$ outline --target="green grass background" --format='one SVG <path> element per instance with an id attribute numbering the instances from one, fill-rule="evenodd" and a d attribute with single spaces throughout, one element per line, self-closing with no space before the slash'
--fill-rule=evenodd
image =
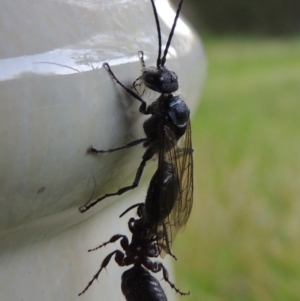
<path id="1" fill-rule="evenodd" d="M 262 301 L 279 301 L 300 300 L 300 38 L 265 39 L 249 38 L 207 38 L 203 40 L 207 52 L 208 68 L 207 80 L 199 108 L 193 119 L 193 135 L 195 178 L 194 208 L 184 234 L 178 236 L 174 246 L 174 252 L 179 260 L 174 264 L 176 271 L 177 285 L 183 290 L 191 290 L 191 296 L 178 298 L 183 301 L 219 301 L 223 300 Z"/>

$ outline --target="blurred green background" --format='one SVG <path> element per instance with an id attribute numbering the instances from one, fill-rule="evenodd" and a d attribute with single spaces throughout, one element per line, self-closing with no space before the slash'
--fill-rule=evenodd
<path id="1" fill-rule="evenodd" d="M 195 184 L 194 206 L 191 217 L 183 235 L 179 235 L 174 245 L 174 252 L 179 260 L 174 264 L 176 271 L 176 284 L 181 290 L 191 290 L 191 296 L 177 298 L 186 301 L 236 301 L 279 301 L 300 300 L 300 115 L 300 38 L 296 33 L 300 31 L 293 17 L 296 11 L 290 11 L 290 30 L 280 16 L 274 13 L 275 22 L 266 22 L 266 27 L 262 29 L 260 23 L 263 19 L 261 10 L 251 11 L 252 19 L 242 32 L 240 26 L 232 27 L 232 20 L 236 13 L 240 18 L 238 8 L 246 4 L 237 5 L 237 1 L 211 1 L 212 8 L 207 1 L 199 1 L 193 6 L 192 1 L 185 1 L 186 13 L 193 10 L 195 15 L 202 4 L 210 12 L 206 16 L 203 8 L 199 14 L 203 19 L 198 24 L 206 51 L 208 63 L 207 80 L 198 110 L 193 117 L 193 144 L 194 148 Z M 223 8 L 222 23 L 215 24 L 212 15 L 216 17 L 220 10 L 213 12 L 218 2 Z M 272 9 L 273 3 L 277 9 L 281 1 L 264 1 L 247 3 L 259 6 L 259 2 Z M 287 7 L 291 3 L 298 4 L 299 9 L 300 1 L 285 1 Z M 230 13 L 230 6 L 226 7 L 225 3 L 234 5 Z M 265 19 L 273 20 L 268 12 Z M 255 13 L 259 24 L 255 25 Z M 300 18 L 298 13 L 298 26 Z"/>

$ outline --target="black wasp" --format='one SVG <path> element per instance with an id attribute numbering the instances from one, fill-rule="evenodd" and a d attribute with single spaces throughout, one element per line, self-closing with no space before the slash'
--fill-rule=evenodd
<path id="1" fill-rule="evenodd" d="M 128 143 L 124 146 L 107 150 L 97 150 L 91 147 L 90 151 L 94 153 L 104 153 L 132 147 L 141 143 L 146 149 L 132 185 L 121 188 L 116 192 L 107 194 L 90 203 L 80 207 L 80 211 L 84 212 L 105 198 L 121 194 L 138 186 L 142 174 L 147 161 L 151 159 L 154 155 L 158 155 L 158 168 L 151 181 L 148 191 L 147 198 L 156 202 L 145 202 L 150 206 L 154 207 L 153 211 L 158 218 L 158 223 L 148 214 L 148 222 L 152 223 L 153 232 L 163 232 L 163 237 L 159 244 L 160 248 L 170 254 L 170 245 L 179 229 L 185 225 L 190 215 L 193 199 L 193 168 L 190 119 L 190 111 L 181 96 L 171 94 L 178 90 L 178 82 L 176 73 L 165 68 L 166 59 L 183 1 L 179 2 L 175 18 L 162 57 L 161 52 L 162 47 L 160 26 L 154 0 L 151 1 L 158 33 L 158 56 L 156 66 L 146 67 L 143 56 L 143 52 L 138 52 L 142 65 L 142 75 L 138 80 L 148 88 L 161 94 L 148 108 L 144 99 L 136 92 L 124 86 L 116 77 L 107 62 L 103 65 L 114 80 L 130 95 L 141 102 L 139 111 L 143 114 L 152 116 L 144 122 L 143 126 L 146 137 Z M 150 212 L 146 208 L 144 218 L 147 219 L 146 214 Z"/>
<path id="2" fill-rule="evenodd" d="M 120 244 L 123 250 L 116 250 L 107 255 L 104 259 L 98 271 L 80 294 L 79 296 L 86 292 L 91 285 L 96 280 L 103 269 L 106 268 L 113 256 L 118 266 L 134 266 L 127 270 L 122 274 L 122 283 L 121 285 L 122 291 L 127 301 L 138 301 L 142 300 L 147 301 L 166 301 L 167 299 L 165 294 L 157 279 L 150 274 L 149 271 L 156 273 L 162 271 L 164 280 L 178 293 L 182 295 L 190 294 L 181 292 L 169 279 L 168 271 L 161 262 L 151 260 L 150 258 L 155 258 L 159 256 L 159 252 L 157 239 L 153 233 L 145 225 L 143 217 L 139 219 L 130 218 L 128 223 L 129 229 L 132 234 L 131 242 L 130 243 L 126 235 L 118 234 L 112 236 L 110 240 L 89 251 L 93 251 L 103 247 L 110 243 L 113 243 L 120 240 Z"/>

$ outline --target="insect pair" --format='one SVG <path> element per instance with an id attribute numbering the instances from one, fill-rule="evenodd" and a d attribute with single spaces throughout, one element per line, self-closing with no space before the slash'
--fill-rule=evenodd
<path id="1" fill-rule="evenodd" d="M 81 294 L 86 291 L 113 256 L 118 265 L 125 266 L 133 264 L 132 268 L 123 273 L 122 280 L 122 291 L 128 301 L 138 300 L 134 295 L 132 281 L 139 274 L 143 280 L 153 296 L 152 300 L 162 301 L 167 299 L 157 280 L 146 270 L 154 272 L 163 271 L 164 279 L 178 292 L 182 294 L 169 280 L 167 271 L 161 263 L 153 262 L 149 259 L 167 254 L 174 256 L 171 251 L 171 246 L 178 231 L 184 227 L 189 217 L 193 201 L 193 170 L 190 117 L 190 111 L 181 97 L 171 94 L 178 90 L 178 79 L 176 73 L 167 69 L 165 65 L 168 52 L 180 12 L 183 0 L 179 2 L 174 21 L 163 54 L 161 52 L 162 47 L 160 25 L 154 1 L 151 0 L 158 34 L 158 55 L 156 67 L 146 67 L 142 51 L 138 52 L 142 65 L 142 76 L 135 82 L 142 82 L 146 87 L 161 94 L 153 103 L 147 106 L 146 101 L 135 91 L 124 86 L 113 73 L 108 63 L 103 65 L 114 80 L 131 96 L 141 102 L 139 111 L 143 114 L 152 116 L 143 123 L 145 138 L 132 141 L 121 147 L 107 150 L 97 150 L 91 147 L 90 152 L 95 153 L 112 152 L 131 147 L 142 143 L 146 149 L 138 168 L 132 185 L 124 187 L 113 193 L 108 193 L 94 201 L 81 207 L 79 211 L 84 212 L 106 198 L 112 196 L 119 195 L 138 186 L 140 180 L 147 161 L 154 156 L 158 156 L 158 167 L 150 182 L 145 202 L 131 206 L 125 213 L 136 207 L 139 219 L 130 219 L 128 225 L 133 237 L 130 243 L 126 236 L 119 234 L 113 236 L 108 242 L 101 245 L 97 249 L 107 244 L 121 239 L 121 245 L 126 254 L 117 250 L 109 254 L 103 261 L 100 269 Z M 156 291 L 162 297 L 154 296 L 155 287 L 161 288 Z"/>

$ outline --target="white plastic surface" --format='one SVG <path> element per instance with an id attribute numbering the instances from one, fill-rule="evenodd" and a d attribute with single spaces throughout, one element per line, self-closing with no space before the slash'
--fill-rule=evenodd
<path id="1" fill-rule="evenodd" d="M 108 192 L 116 191 L 120 187 L 131 184 L 143 153 L 142 147 L 96 156 L 86 153 L 90 145 L 103 149 L 120 146 L 129 141 L 143 137 L 142 124 L 145 119 L 138 111 L 139 103 L 126 95 L 123 90 L 114 83 L 102 67 L 103 62 L 108 61 L 121 82 L 130 85 L 140 74 L 140 65 L 136 53 L 140 50 L 145 51 L 146 65 L 155 64 L 157 52 L 157 35 L 150 0 L 133 1 L 129 0 L 82 1 L 62 0 L 18 1 L 0 0 L 0 139 L 1 143 L 0 158 L 0 300 L 10 301 L 57 300 L 124 300 L 120 287 L 121 274 L 125 269 L 119 268 L 112 259 L 107 272 L 103 271 L 99 279 L 81 298 L 77 296 L 98 269 L 103 259 L 110 251 L 120 247 L 118 243 L 93 253 L 87 253 L 87 249 L 95 247 L 117 233 L 128 233 L 127 222 L 133 211 L 119 220 L 118 215 L 130 205 L 143 200 L 146 193 L 146 186 L 155 165 L 149 162 L 139 188 L 122 196 L 105 200 L 83 215 L 78 210 L 79 206 Z M 166 66 L 178 73 L 181 92 L 192 111 L 195 107 L 204 81 L 205 66 L 203 50 L 199 41 L 185 24 L 180 21 L 177 26 Z M 165 43 L 174 15 L 166 0 L 159 0 L 157 4 Z M 163 287 L 172 295 L 168 286 L 162 282 Z"/>

